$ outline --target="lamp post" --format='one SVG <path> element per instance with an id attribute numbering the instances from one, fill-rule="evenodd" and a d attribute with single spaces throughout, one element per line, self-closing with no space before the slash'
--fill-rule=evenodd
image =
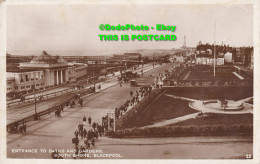
<path id="1" fill-rule="evenodd" d="M 216 22 L 215 24 L 214 37 L 214 77 L 215 77 L 216 63 L 216 48 L 215 47 L 216 41 L 215 37 L 216 33 Z"/>
<path id="2" fill-rule="evenodd" d="M 35 76 L 34 76 L 34 107 L 35 107 L 35 120 L 38 120 L 37 111 L 36 109 L 37 109 L 36 102 L 38 102 L 36 101 L 35 88 L 37 86 L 35 85 Z M 34 74 L 35 75 L 35 74 Z"/>
<path id="3" fill-rule="evenodd" d="M 107 132 L 109 138 L 110 123 L 110 113 L 109 110 L 107 115 L 108 121 L 108 127 Z"/>
<path id="4" fill-rule="evenodd" d="M 92 61 L 92 66 L 93 70 L 92 68 L 93 72 L 93 76 L 94 88 L 94 93 L 95 91 L 95 83 L 94 70 L 94 61 Z"/>
<path id="5" fill-rule="evenodd" d="M 143 64 L 144 66 L 143 60 L 141 60 L 142 64 L 142 69 L 141 73 L 142 71 L 142 77 L 143 75 Z"/>

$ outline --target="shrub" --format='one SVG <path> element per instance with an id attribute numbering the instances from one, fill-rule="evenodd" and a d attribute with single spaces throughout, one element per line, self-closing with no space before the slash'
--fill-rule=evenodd
<path id="1" fill-rule="evenodd" d="M 236 135 L 241 134 L 248 135 L 252 135 L 253 131 L 253 125 L 249 124 L 243 124 L 239 125 L 232 125 L 228 126 L 224 125 L 218 125 L 198 126 L 178 126 L 150 127 L 141 129 L 139 128 L 132 129 L 118 130 L 115 132 L 110 132 L 110 136 L 118 138 L 119 137 L 140 137 L 140 136 L 144 137 L 144 136 L 148 137 L 169 136 L 185 136 L 190 135 L 188 136 L 209 135 Z"/>

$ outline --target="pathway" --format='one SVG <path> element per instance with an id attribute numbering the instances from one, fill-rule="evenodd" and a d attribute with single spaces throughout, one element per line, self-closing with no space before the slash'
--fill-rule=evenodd
<path id="1" fill-rule="evenodd" d="M 173 95 L 165 94 L 166 96 L 171 97 L 177 99 L 185 100 L 192 101 L 198 101 L 198 100 L 190 98 L 182 97 Z"/>
<path id="2" fill-rule="evenodd" d="M 232 73 L 240 79 L 240 80 L 244 80 L 244 78 L 242 76 L 235 72 Z"/>
<path id="3" fill-rule="evenodd" d="M 160 122 L 154 123 L 156 124 L 148 125 L 140 128 L 147 128 L 156 127 L 160 127 L 176 123 L 180 123 L 179 122 L 194 118 L 196 118 L 196 116 L 197 116 L 199 112 L 195 112 L 197 113 L 194 113 L 183 116 L 171 119 L 162 121 Z"/>

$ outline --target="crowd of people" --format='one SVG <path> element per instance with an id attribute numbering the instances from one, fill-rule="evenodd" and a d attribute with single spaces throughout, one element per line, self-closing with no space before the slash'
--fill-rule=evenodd
<path id="1" fill-rule="evenodd" d="M 86 149 L 91 149 L 96 148 L 96 147 L 95 143 L 98 138 L 99 137 L 103 135 L 105 131 L 105 127 L 102 125 L 100 125 L 96 122 L 92 122 L 92 119 L 89 115 L 88 119 L 86 116 L 83 116 L 82 122 L 79 123 L 77 128 L 74 133 L 74 137 L 72 139 L 72 143 L 75 150 L 74 154 L 75 154 L 74 158 L 76 158 L 80 154 L 84 154 Z"/>
<path id="2" fill-rule="evenodd" d="M 152 87 L 150 86 L 144 86 L 139 89 L 139 91 L 136 91 L 134 96 L 134 92 L 132 91 L 130 91 L 130 93 L 131 99 L 126 101 L 124 104 L 117 108 L 115 108 L 115 117 L 118 118 L 119 118 L 126 113 L 129 108 L 134 105 L 138 103 L 139 103 L 140 100 L 144 97 L 151 93 L 152 89 Z"/>

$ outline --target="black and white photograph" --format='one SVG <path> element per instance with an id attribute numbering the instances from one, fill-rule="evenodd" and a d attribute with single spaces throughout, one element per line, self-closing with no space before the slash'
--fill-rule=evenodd
<path id="1" fill-rule="evenodd" d="M 1 31 L 4 43 L 1 47 L 1 59 L 4 63 L 1 67 L 1 136 L 1 157 L 7 160 L 22 159 L 57 159 L 74 161 L 97 160 L 104 162 L 108 160 L 152 160 L 157 159 L 169 161 L 176 160 L 215 160 L 221 161 L 232 160 L 253 163 L 259 162 L 259 148 L 256 144 L 259 130 L 259 110 L 254 108 L 259 106 L 259 93 L 259 76 L 254 76 L 260 65 L 256 63 L 259 53 L 259 30 L 257 8 L 260 4 L 253 1 L 222 1 L 215 3 L 208 1 L 189 1 L 185 3 L 170 1 L 87 1 L 83 2 L 61 1 L 18 1 L 2 1 Z"/>

